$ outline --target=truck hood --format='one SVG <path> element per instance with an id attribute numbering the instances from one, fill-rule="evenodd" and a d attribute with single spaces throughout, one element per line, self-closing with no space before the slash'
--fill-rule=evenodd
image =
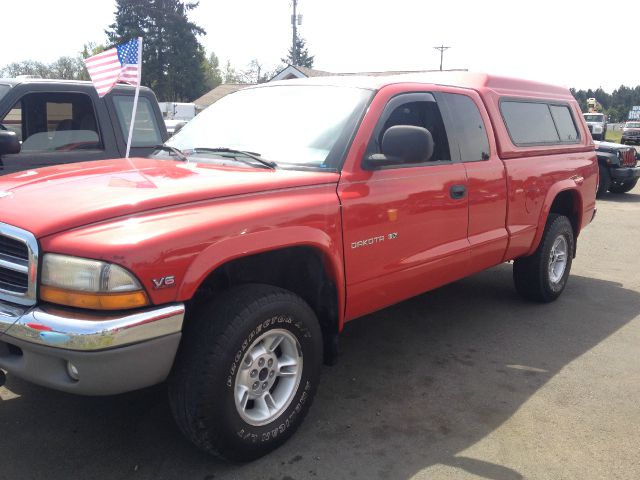
<path id="1" fill-rule="evenodd" d="M 236 195 L 257 193 L 266 191 L 331 183 L 337 183 L 340 174 L 334 172 L 306 171 L 213 165 L 204 163 L 138 158 L 69 164 L 0 176 L 0 222 L 9 224 L 30 231 L 38 238 L 71 228 L 154 209 Z"/>

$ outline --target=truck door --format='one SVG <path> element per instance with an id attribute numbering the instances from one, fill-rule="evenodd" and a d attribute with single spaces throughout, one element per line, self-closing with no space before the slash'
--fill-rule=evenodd
<path id="1" fill-rule="evenodd" d="M 475 92 L 460 89 L 460 93 L 433 93 L 443 109 L 444 121 L 453 143 L 457 144 L 460 160 L 465 167 L 468 184 L 469 217 L 468 236 L 471 250 L 470 255 L 470 273 L 478 272 L 502 262 L 507 248 L 508 240 L 508 233 L 506 229 L 507 201 L 506 173 L 504 164 L 498 156 L 491 125 L 485 111 L 480 98 Z"/>
<path id="2" fill-rule="evenodd" d="M 4 127 L 16 132 L 22 143 L 20 153 L 3 156 L 0 174 L 65 163 L 109 158 L 111 153 L 105 149 L 105 135 L 111 134 L 100 127 L 97 121 L 96 111 L 90 96 L 79 92 L 52 92 L 41 91 L 26 93 L 7 105 L 6 111 L 0 111 L 0 122 Z"/>
<path id="3" fill-rule="evenodd" d="M 344 172 L 338 190 L 343 209 L 343 221 L 347 299 L 346 320 L 357 317 L 447 283 L 464 276 L 468 270 L 469 246 L 467 235 L 468 218 L 467 181 L 464 165 L 452 158 L 452 145 L 449 141 L 438 103 L 432 94 L 423 92 L 397 94 L 389 98 L 371 134 L 364 155 L 351 166 L 352 172 Z M 410 125 L 423 127 L 429 130 L 434 140 L 435 148 L 432 157 L 421 163 L 392 165 L 375 168 L 367 167 L 366 159 L 373 154 L 380 153 L 380 144 L 384 131 L 395 125 Z"/>

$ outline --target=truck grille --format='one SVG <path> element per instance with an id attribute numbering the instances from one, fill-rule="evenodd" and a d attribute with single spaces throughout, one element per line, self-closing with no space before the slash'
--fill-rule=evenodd
<path id="1" fill-rule="evenodd" d="M 23 305 L 33 305 L 36 301 L 36 275 L 38 263 L 38 247 L 34 236 L 27 231 L 5 224 L 0 223 L 0 299 Z"/>
<path id="2" fill-rule="evenodd" d="M 636 158 L 636 154 L 635 149 L 629 149 L 623 152 L 622 151 L 621 162 L 622 166 L 627 167 L 633 167 L 635 166 L 637 161 Z"/>

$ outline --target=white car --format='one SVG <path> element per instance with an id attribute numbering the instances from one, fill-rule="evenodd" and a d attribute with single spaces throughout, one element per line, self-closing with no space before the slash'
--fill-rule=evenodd
<path id="1" fill-rule="evenodd" d="M 180 120 L 164 119 L 167 130 L 167 131 L 171 137 L 172 136 L 180 130 L 188 121 L 186 120 Z"/>

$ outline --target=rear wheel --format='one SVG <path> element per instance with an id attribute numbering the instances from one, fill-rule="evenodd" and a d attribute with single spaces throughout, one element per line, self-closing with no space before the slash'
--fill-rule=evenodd
<path id="1" fill-rule="evenodd" d="M 574 235 L 572 225 L 566 216 L 550 214 L 539 247 L 533 255 L 515 260 L 513 270 L 514 281 L 516 289 L 520 295 L 527 299 L 544 303 L 553 301 L 558 298 L 564 289 L 570 272 L 574 248 Z"/>
<path id="2" fill-rule="evenodd" d="M 265 285 L 245 285 L 232 289 L 201 309 L 189 323 L 169 383 L 170 402 L 174 416 L 182 432 L 196 445 L 207 452 L 226 459 L 240 461 L 252 460 L 266 454 L 284 443 L 297 429 L 310 407 L 318 384 L 322 357 L 322 340 L 318 321 L 313 311 L 300 297 L 286 290 Z"/>
<path id="3" fill-rule="evenodd" d="M 611 183 L 609 187 L 609 191 L 613 193 L 626 193 L 633 189 L 636 185 L 638 183 L 638 179 L 632 179 L 634 180 L 619 181 L 615 181 Z"/>

